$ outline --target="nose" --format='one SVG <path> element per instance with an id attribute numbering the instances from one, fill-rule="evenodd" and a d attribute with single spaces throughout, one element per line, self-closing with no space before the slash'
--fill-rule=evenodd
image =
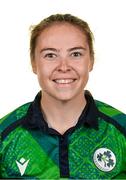
<path id="1" fill-rule="evenodd" d="M 59 60 L 60 62 L 57 68 L 58 71 L 65 72 L 72 70 L 71 69 L 70 65 L 67 58 L 63 58 Z"/>

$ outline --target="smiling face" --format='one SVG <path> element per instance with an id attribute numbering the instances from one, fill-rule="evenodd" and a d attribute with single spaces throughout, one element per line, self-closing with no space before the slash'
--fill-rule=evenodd
<path id="1" fill-rule="evenodd" d="M 68 23 L 57 23 L 59 24 L 54 24 L 44 30 L 40 35 L 37 40 L 35 51 L 34 61 L 32 59 L 32 65 L 33 71 L 38 77 L 39 83 L 42 89 L 43 95 L 47 98 L 52 98 L 56 100 L 65 101 L 71 100 L 76 97 L 77 98 L 83 98 L 83 91 L 88 80 L 89 73 L 92 69 L 93 65 L 93 61 L 90 56 L 89 46 L 87 42 L 86 37 L 82 31 L 78 28 Z"/>

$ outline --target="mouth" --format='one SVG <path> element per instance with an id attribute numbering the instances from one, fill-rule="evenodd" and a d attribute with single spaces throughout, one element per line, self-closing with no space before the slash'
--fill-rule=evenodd
<path id="1" fill-rule="evenodd" d="M 56 82 L 54 83 L 61 84 L 70 84 L 76 81 L 76 79 L 56 79 L 52 81 Z"/>

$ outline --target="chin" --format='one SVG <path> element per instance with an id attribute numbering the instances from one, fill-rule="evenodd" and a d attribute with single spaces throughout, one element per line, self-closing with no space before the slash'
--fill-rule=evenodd
<path id="1" fill-rule="evenodd" d="M 65 102 L 69 101 L 75 98 L 74 97 L 73 95 L 68 95 L 62 94 L 64 95 L 60 95 L 56 97 L 57 99 L 57 100 Z"/>

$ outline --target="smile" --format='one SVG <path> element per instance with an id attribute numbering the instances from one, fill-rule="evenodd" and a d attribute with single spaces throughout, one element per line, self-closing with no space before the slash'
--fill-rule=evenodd
<path id="1" fill-rule="evenodd" d="M 60 84 L 69 84 L 75 81 L 75 79 L 57 79 L 53 81 L 57 83 Z"/>

